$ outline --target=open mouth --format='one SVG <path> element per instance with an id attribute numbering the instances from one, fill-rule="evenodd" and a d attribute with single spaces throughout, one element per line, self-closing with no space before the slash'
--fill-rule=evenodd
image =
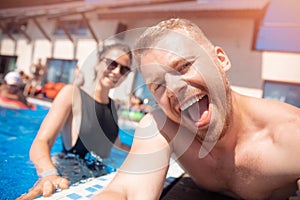
<path id="1" fill-rule="evenodd" d="M 200 95 L 202 96 L 197 96 L 185 103 L 181 106 L 181 109 L 182 113 L 195 123 L 196 123 L 197 126 L 203 126 L 209 123 L 210 119 L 209 110 L 209 100 L 208 95 Z"/>

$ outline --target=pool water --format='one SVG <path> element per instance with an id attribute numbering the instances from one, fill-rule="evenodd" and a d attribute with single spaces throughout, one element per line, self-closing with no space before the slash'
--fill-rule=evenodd
<path id="1" fill-rule="evenodd" d="M 44 117 L 48 113 L 48 108 L 38 106 L 37 111 L 25 110 L 13 110 L 0 107 L 0 171 L 0 192 L 0 199 L 14 199 L 29 189 L 35 182 L 37 178 L 34 166 L 29 160 L 29 149 L 34 138 Z M 58 139 L 57 143 L 60 143 Z M 57 147 L 59 144 L 55 144 Z"/>
<path id="2" fill-rule="evenodd" d="M 29 150 L 32 142 L 38 130 L 43 119 L 48 111 L 48 107 L 37 105 L 37 109 L 33 111 L 31 110 L 13 110 L 0 107 L 0 181 L 0 200 L 6 200 L 15 199 L 22 194 L 28 191 L 33 185 L 37 179 L 36 171 L 33 164 L 29 158 Z M 125 152 L 113 148 L 110 157 L 104 160 L 105 164 L 109 165 L 116 168 L 120 166 L 126 156 Z M 56 141 L 51 152 L 52 154 L 60 152 L 62 148 L 60 136 Z"/>

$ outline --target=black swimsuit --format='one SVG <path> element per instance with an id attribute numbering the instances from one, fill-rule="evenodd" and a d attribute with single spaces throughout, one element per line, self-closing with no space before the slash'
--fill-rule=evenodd
<path id="1" fill-rule="evenodd" d="M 66 150 L 63 144 L 63 151 L 66 153 L 71 153 L 76 154 L 83 158 L 87 153 L 92 151 L 102 158 L 108 157 L 113 144 L 118 136 L 117 114 L 113 100 L 110 99 L 109 103 L 107 104 L 98 103 L 86 93 L 80 89 L 80 93 L 82 102 L 82 114 L 81 123 L 78 140 L 74 146 L 70 150 Z"/>

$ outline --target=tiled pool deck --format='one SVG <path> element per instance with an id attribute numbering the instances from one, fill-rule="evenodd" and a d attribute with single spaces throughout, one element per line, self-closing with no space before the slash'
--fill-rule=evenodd
<path id="1" fill-rule="evenodd" d="M 58 191 L 51 196 L 46 198 L 42 197 L 38 198 L 40 200 L 44 200 L 48 199 L 55 200 L 87 200 L 89 199 L 99 191 L 100 191 L 112 180 L 115 175 L 115 172 L 110 174 L 89 180 L 83 183 L 79 183 L 71 185 L 69 189 L 60 191 Z M 183 171 L 175 162 L 171 162 L 167 175 L 164 187 L 166 188 L 168 186 L 175 180 L 178 178 L 183 175 Z"/>

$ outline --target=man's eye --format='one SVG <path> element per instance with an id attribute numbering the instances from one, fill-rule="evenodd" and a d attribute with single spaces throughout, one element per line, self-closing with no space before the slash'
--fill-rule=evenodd
<path id="1" fill-rule="evenodd" d="M 154 91 L 156 91 L 162 88 L 163 86 L 163 84 L 161 83 L 153 83 L 151 86 L 151 90 Z"/>
<path id="2" fill-rule="evenodd" d="M 179 72 L 185 72 L 185 70 L 186 70 L 193 64 L 190 62 L 185 62 L 187 63 L 183 63 L 179 68 Z"/>

